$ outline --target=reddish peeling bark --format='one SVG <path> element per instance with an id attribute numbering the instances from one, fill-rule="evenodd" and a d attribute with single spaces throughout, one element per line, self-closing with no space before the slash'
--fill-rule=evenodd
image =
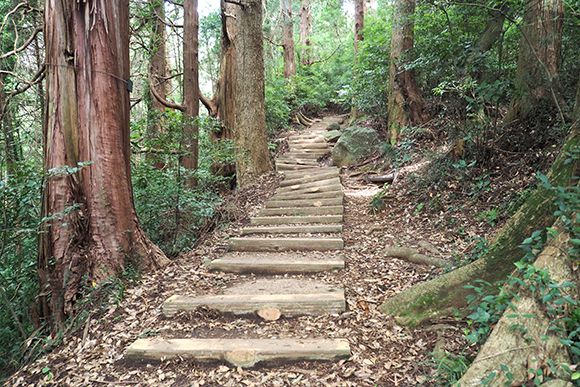
<path id="1" fill-rule="evenodd" d="M 88 0 L 81 2 L 53 0 L 45 0 L 45 18 L 47 109 L 44 139 L 44 166 L 48 174 L 43 193 L 42 215 L 46 219 L 41 230 L 38 264 L 40 284 L 40 298 L 43 308 L 43 317 L 55 328 L 61 327 L 66 317 L 74 314 L 74 302 L 79 297 L 83 284 L 93 284 L 120 273 L 130 263 L 143 270 L 161 267 L 168 262 L 163 252 L 145 236 L 139 225 L 133 204 L 130 175 L 129 98 L 127 83 L 129 76 L 129 35 L 128 0 L 106 1 Z M 77 172 L 71 171 L 63 173 L 63 167 L 75 168 L 81 162 L 93 163 Z"/>
<path id="2" fill-rule="evenodd" d="M 293 32 L 292 9 L 292 0 L 282 0 L 281 4 L 281 8 L 283 24 L 283 38 L 284 60 L 284 77 L 288 79 L 296 74 L 294 39 Z"/>
<path id="3" fill-rule="evenodd" d="M 199 21 L 197 8 L 198 0 L 184 0 L 183 4 L 184 10 L 184 30 L 183 53 L 183 61 L 184 69 L 183 73 L 184 105 L 183 149 L 186 154 L 181 160 L 181 165 L 185 168 L 192 171 L 197 170 L 198 166 L 198 145 L 199 129 L 197 120 L 199 115 L 199 100 L 200 96 L 198 74 L 199 74 L 198 63 L 198 37 Z M 191 186 L 195 185 L 195 180 L 191 178 L 187 182 Z"/>
<path id="4" fill-rule="evenodd" d="M 312 52 L 310 37 L 312 30 L 312 20 L 311 11 L 310 0 L 301 0 L 300 17 L 300 43 L 302 48 L 301 57 L 301 62 L 303 65 L 307 65 L 311 64 L 311 50 Z"/>
<path id="5" fill-rule="evenodd" d="M 396 0 L 393 18 L 388 95 L 388 123 L 390 142 L 396 143 L 402 127 L 419 124 L 427 120 L 427 115 L 424 110 L 424 100 L 416 83 L 413 70 L 405 70 L 405 65 L 408 60 L 407 56 L 413 48 L 414 40 L 414 22 L 415 0 Z"/>

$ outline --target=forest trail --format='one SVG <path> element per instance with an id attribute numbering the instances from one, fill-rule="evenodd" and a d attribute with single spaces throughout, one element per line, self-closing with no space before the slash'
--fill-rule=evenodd
<path id="1" fill-rule="evenodd" d="M 229 238 L 229 252 L 207 264 L 210 270 L 233 273 L 261 273 L 260 277 L 231 286 L 221 294 L 197 296 L 176 293 L 162 304 L 162 313 L 169 318 L 180 312 L 191 312 L 200 307 L 236 315 L 257 315 L 268 321 L 302 315 L 316 316 L 342 313 L 346 310 L 345 289 L 318 280 L 281 278 L 271 279 L 268 275 L 280 274 L 313 273 L 344 269 L 344 257 L 339 253 L 344 247 L 343 232 L 343 194 L 338 168 L 322 166 L 318 160 L 329 152 L 330 148 L 324 137 L 327 128 L 340 117 L 328 117 L 289 137 L 289 151 L 276 160 L 276 169 L 284 175 L 279 187 L 258 214 L 250 219 L 250 226 L 242 227 L 240 237 Z M 235 366 L 248 367 L 267 361 L 332 360 L 350 357 L 350 346 L 346 338 L 322 337 L 290 338 L 237 337 L 188 338 L 139 338 L 128 347 L 125 357 L 135 359 L 151 359 L 192 358 L 196 360 L 212 360 L 225 361 Z M 324 257 L 311 253 L 324 251 Z"/>

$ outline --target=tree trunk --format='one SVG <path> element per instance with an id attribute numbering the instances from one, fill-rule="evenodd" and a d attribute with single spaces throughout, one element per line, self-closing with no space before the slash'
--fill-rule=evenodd
<path id="1" fill-rule="evenodd" d="M 301 0 L 300 17 L 300 33 L 301 55 L 301 63 L 304 65 L 310 65 L 312 60 L 311 58 L 312 50 L 310 38 L 312 31 L 312 20 L 311 11 L 310 0 Z"/>
<path id="2" fill-rule="evenodd" d="M 529 369 L 535 364 L 541 367 L 547 367 L 548 358 L 556 365 L 569 364 L 570 360 L 568 356 L 566 347 L 560 342 L 560 338 L 551 328 L 553 322 L 537 299 L 526 292 L 520 291 L 495 326 L 491 334 L 466 372 L 459 381 L 457 385 L 466 386 L 483 385 L 482 380 L 486 378 L 493 372 L 495 376 L 491 381 L 493 385 L 526 385 L 529 381 Z M 568 263 L 571 257 L 567 256 L 569 235 L 561 230 L 559 235 L 546 246 L 533 265 L 539 269 L 543 269 L 549 272 L 551 280 L 560 284 L 567 280 L 577 284 L 577 277 L 571 272 Z M 511 376 L 506 375 L 506 368 Z"/>
<path id="3" fill-rule="evenodd" d="M 526 4 L 519 46 L 518 60 L 515 84 L 516 88 L 516 95 L 513 100 L 505 120 L 508 123 L 517 120 L 523 120 L 539 106 L 544 103 L 551 107 L 556 107 L 562 117 L 561 98 L 558 91 L 558 76 L 561 59 L 561 53 L 563 22 L 563 2 L 559 0 L 528 0 Z"/>
<path id="4" fill-rule="evenodd" d="M 483 53 L 488 51 L 492 48 L 495 43 L 501 36 L 503 32 L 503 27 L 505 19 L 505 13 L 508 10 L 505 7 L 499 10 L 495 10 L 491 11 L 490 16 L 487 21 L 486 27 L 479 40 L 476 46 L 476 51 L 479 53 Z"/>
<path id="5" fill-rule="evenodd" d="M 259 175 L 272 170 L 268 148 L 265 117 L 265 99 L 262 21 L 262 0 L 247 0 L 244 5 L 238 8 L 235 41 L 235 82 L 234 92 L 236 167 L 236 174 L 238 186 L 243 187 L 255 180 Z"/>
<path id="6" fill-rule="evenodd" d="M 405 65 L 409 62 L 409 56 L 414 44 L 414 22 L 415 0 L 396 0 L 393 17 L 388 94 L 388 127 L 390 140 L 393 144 L 397 142 L 401 128 L 406 126 L 419 124 L 427 120 L 427 116 L 424 110 L 424 101 L 415 80 L 414 71 L 405 69 Z"/>
<path id="7" fill-rule="evenodd" d="M 40 234 L 38 267 L 40 283 L 40 300 L 44 309 L 44 316 L 54 329 L 61 327 L 66 317 L 74 313 L 73 305 L 84 285 L 90 285 L 121 273 L 128 263 L 142 270 L 161 267 L 168 262 L 163 252 L 148 239 L 140 228 L 133 205 L 130 172 L 129 113 L 129 96 L 127 81 L 129 77 L 129 27 L 128 0 L 109 2 L 90 0 L 82 2 L 47 0 L 45 4 L 45 28 L 47 75 L 47 100 L 46 129 L 44 135 L 44 167 L 48 174 L 43 193 L 42 215 L 45 220 Z M 75 172 L 78 163 L 93 163 Z"/>
<path id="8" fill-rule="evenodd" d="M 284 65 L 284 76 L 287 80 L 296 74 L 294 39 L 292 13 L 292 0 L 282 0 L 281 5 L 282 10 L 283 32 Z"/>
<path id="9" fill-rule="evenodd" d="M 428 281 L 420 283 L 385 301 L 380 308 L 384 313 L 398 317 L 401 323 L 415 325 L 426 319 L 450 314 L 453 308 L 460 308 L 466 306 L 466 296 L 472 292 L 464 286 L 475 284 L 475 280 L 482 279 L 491 283 L 504 279 L 513 269 L 513 264 L 522 258 L 523 254 L 519 246 L 533 231 L 547 227 L 554 223 L 555 199 L 553 192 L 539 184 L 519 209 L 499 231 L 487 253 L 481 258 L 467 265 Z M 578 162 L 567 163 L 568 152 L 578 146 L 578 129 L 574 126 L 558 157 L 552 166 L 548 176 L 553 186 L 568 186 L 573 176 L 578 176 Z"/>
<path id="10" fill-rule="evenodd" d="M 355 0 L 355 22 L 354 43 L 354 47 L 355 59 L 356 61 L 356 56 L 358 52 L 358 45 L 363 39 L 364 18 L 365 8 L 365 0 Z"/>
<path id="11" fill-rule="evenodd" d="M 164 0 L 150 0 L 151 15 L 152 21 L 151 20 L 152 27 L 149 44 L 150 56 L 149 78 L 155 82 L 154 86 L 156 91 L 163 99 L 167 99 L 168 93 L 169 83 L 167 79 L 168 69 L 166 50 L 166 42 L 167 36 L 164 23 L 165 15 Z M 165 107 L 150 91 L 150 95 L 147 100 L 148 104 L 148 129 L 147 138 L 154 139 L 164 132 L 164 122 L 161 115 L 165 112 Z M 155 167 L 160 169 L 164 167 L 164 164 L 157 154 L 149 153 L 146 157 L 153 162 Z"/>
<path id="12" fill-rule="evenodd" d="M 198 0 L 184 0 L 184 29 L 183 52 L 183 66 L 184 108 L 183 117 L 184 121 L 183 132 L 183 149 L 186 155 L 181 158 L 181 165 L 189 171 L 196 171 L 198 167 L 198 147 L 199 127 L 197 122 L 199 114 L 199 100 L 200 96 L 198 75 L 199 77 L 198 60 L 198 37 L 199 21 L 197 8 L 198 4 Z M 188 185 L 195 186 L 195 178 L 187 178 Z"/>

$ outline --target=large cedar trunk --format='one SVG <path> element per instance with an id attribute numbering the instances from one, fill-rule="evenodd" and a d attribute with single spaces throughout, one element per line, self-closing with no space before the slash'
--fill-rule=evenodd
<path id="1" fill-rule="evenodd" d="M 310 37 L 312 30 L 312 20 L 311 11 L 310 0 L 301 0 L 300 17 L 300 39 L 301 51 L 301 62 L 303 65 L 307 65 L 311 64 L 311 50 L 312 52 Z"/>
<path id="2" fill-rule="evenodd" d="M 559 0 L 527 0 L 520 39 L 516 79 L 516 94 L 506 118 L 506 122 L 525 119 L 534 109 L 543 103 L 556 108 L 561 111 L 561 99 L 558 92 L 558 75 L 561 59 L 562 34 L 563 26 L 563 2 Z"/>
<path id="3" fill-rule="evenodd" d="M 166 53 L 166 40 L 167 36 L 164 23 L 165 15 L 164 0 L 150 0 L 151 13 L 151 33 L 149 43 L 150 56 L 149 77 L 155 83 L 153 86 L 158 94 L 165 100 L 168 95 L 169 82 L 167 78 L 168 68 Z M 149 112 L 148 119 L 147 138 L 154 139 L 164 132 L 164 122 L 162 114 L 165 112 L 165 106 L 151 92 L 147 101 L 147 107 Z M 153 153 L 148 153 L 147 158 L 157 168 L 164 168 L 164 163 L 159 156 Z"/>
<path id="4" fill-rule="evenodd" d="M 127 81 L 129 77 L 129 35 L 128 0 L 119 0 L 108 2 L 89 0 L 83 2 L 47 0 L 45 4 L 45 28 L 47 75 L 47 109 L 44 139 L 44 167 L 48 174 L 43 193 L 42 215 L 45 221 L 41 230 L 38 265 L 40 284 L 40 298 L 43 308 L 43 317 L 55 328 L 61 327 L 65 318 L 74 312 L 73 306 L 84 284 L 96 283 L 121 272 L 129 262 L 142 270 L 161 267 L 168 262 L 163 252 L 145 236 L 139 225 L 133 204 L 130 173 L 129 110 L 129 95 Z M 65 167 L 74 168 L 81 162 L 92 164 L 77 171 L 66 171 Z"/>
<path id="5" fill-rule="evenodd" d="M 181 159 L 181 165 L 188 170 L 193 171 L 197 170 L 198 166 L 198 146 L 199 128 L 197 120 L 199 115 L 199 98 L 200 96 L 198 74 L 198 34 L 199 24 L 197 6 L 197 0 L 185 0 L 183 4 L 184 12 L 183 68 L 184 111 L 183 117 L 184 121 L 183 128 L 183 150 L 185 154 Z M 189 185 L 195 185 L 195 179 L 191 178 L 187 180 Z"/>
<path id="6" fill-rule="evenodd" d="M 284 77 L 288 79 L 295 75 L 296 71 L 293 28 L 292 11 L 292 0 L 282 0 L 281 6 L 283 25 L 283 38 L 284 60 Z"/>
<path id="7" fill-rule="evenodd" d="M 415 80 L 414 71 L 405 69 L 405 65 L 409 60 L 408 56 L 413 48 L 414 40 L 414 22 L 415 0 L 396 0 L 393 17 L 388 94 L 388 125 L 390 141 L 396 144 L 401 128 L 406 126 L 419 124 L 426 121 L 427 117 L 424 108 L 424 101 Z"/>
<path id="8" fill-rule="evenodd" d="M 238 186 L 242 187 L 253 181 L 258 176 L 272 169 L 268 149 L 265 116 L 264 63 L 263 54 L 262 13 L 262 0 L 247 0 L 244 5 L 238 8 L 235 41 L 235 57 L 234 96 L 235 124 L 236 172 Z"/>
<path id="9" fill-rule="evenodd" d="M 464 286 L 475 285 L 478 279 L 493 283 L 503 279 L 514 269 L 514 263 L 521 259 L 523 255 L 520 245 L 532 232 L 552 225 L 555 220 L 555 195 L 553 191 L 539 184 L 519 209 L 497 233 L 489 249 L 483 257 L 467 265 L 428 281 L 420 283 L 385 301 L 380 308 L 384 313 L 398 317 L 401 323 L 415 325 L 426 319 L 451 314 L 454 308 L 463 308 L 466 304 L 466 296 L 473 292 Z M 558 157 L 552 166 L 548 176 L 553 186 L 568 186 L 573 176 L 578 176 L 578 162 L 571 163 L 567 162 L 569 151 L 578 147 L 578 128 L 574 126 Z"/>

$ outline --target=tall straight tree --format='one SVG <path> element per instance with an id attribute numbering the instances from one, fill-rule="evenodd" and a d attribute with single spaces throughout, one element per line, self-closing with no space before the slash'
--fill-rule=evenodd
<path id="1" fill-rule="evenodd" d="M 546 106 L 556 107 L 563 119 L 561 99 L 558 92 L 558 76 L 561 59 L 561 54 L 563 23 L 563 0 L 527 0 L 521 30 L 516 77 L 516 94 L 506 118 L 507 123 L 519 119 L 524 119 L 537 107 L 543 102 Z"/>
<path id="2" fill-rule="evenodd" d="M 183 103 L 179 104 L 168 100 L 156 89 L 154 82 L 150 79 L 151 91 L 156 99 L 165 106 L 174 109 L 180 110 L 183 114 L 182 150 L 184 154 L 180 159 L 180 165 L 192 172 L 198 169 L 198 146 L 199 128 L 197 120 L 199 115 L 199 103 L 201 97 L 199 87 L 199 71 L 198 54 L 199 46 L 198 39 L 199 21 L 197 0 L 183 0 L 184 18 L 183 49 Z M 190 176 L 187 180 L 187 184 L 192 187 L 196 185 L 196 179 Z"/>
<path id="3" fill-rule="evenodd" d="M 167 35 L 165 29 L 165 11 L 164 0 L 149 0 L 149 7 L 151 11 L 150 28 L 151 28 L 149 46 L 150 64 L 149 68 L 150 76 L 149 78 L 154 82 L 153 86 L 162 98 L 167 99 L 169 84 L 167 77 L 168 69 L 166 43 Z M 166 107 L 150 92 L 150 98 L 147 98 L 148 118 L 148 130 L 147 137 L 153 139 L 158 137 L 164 130 L 164 122 L 162 118 L 162 114 Z M 154 160 L 154 166 L 161 169 L 165 164 L 156 158 L 154 154 L 148 154 L 148 159 Z"/>
<path id="4" fill-rule="evenodd" d="M 54 0 L 45 0 L 45 30 L 47 73 L 47 109 L 44 139 L 44 165 L 47 175 L 43 193 L 42 215 L 45 221 L 41 231 L 38 265 L 40 284 L 40 297 L 44 316 L 55 329 L 61 326 L 66 316 L 72 314 L 74 302 L 85 283 L 91 284 L 118 274 L 130 263 L 143 270 L 161 267 L 168 262 L 163 252 L 146 237 L 139 225 L 133 203 L 130 175 L 129 108 L 129 31 L 128 0 L 107 1 L 87 0 L 82 2 Z M 92 163 L 78 170 L 79 163 Z"/>
<path id="5" fill-rule="evenodd" d="M 300 15 L 300 43 L 302 51 L 301 52 L 301 63 L 304 65 L 309 65 L 311 62 L 311 45 L 310 36 L 312 32 L 312 20 L 310 0 L 301 0 Z"/>
<path id="6" fill-rule="evenodd" d="M 184 28 L 183 59 L 184 113 L 183 140 L 183 146 L 185 153 L 181 160 L 181 165 L 192 172 L 198 169 L 198 146 L 199 128 L 197 120 L 199 115 L 199 105 L 200 93 L 199 89 L 198 42 L 199 19 L 198 12 L 198 0 L 184 0 L 183 4 L 184 10 Z M 195 179 L 191 178 L 187 180 L 190 185 L 195 185 Z"/>
<path id="7" fill-rule="evenodd" d="M 296 71 L 295 54 L 294 34 L 293 30 L 292 7 L 292 0 L 282 0 L 281 5 L 283 29 L 283 38 L 284 60 L 284 77 L 288 79 L 295 75 Z"/>
<path id="8" fill-rule="evenodd" d="M 402 127 L 423 122 L 427 119 L 424 109 L 424 101 L 415 80 L 414 71 L 404 68 L 414 44 L 414 22 L 415 0 L 396 0 L 393 16 L 388 95 L 388 125 L 390 141 L 395 144 L 398 140 L 399 134 Z"/>
<path id="9" fill-rule="evenodd" d="M 268 149 L 265 116 L 265 82 L 263 48 L 262 17 L 262 0 L 246 0 L 243 4 L 237 7 L 236 18 L 236 33 L 234 41 L 235 51 L 234 96 L 235 125 L 234 132 L 236 155 L 236 179 L 240 187 L 246 186 L 258 176 L 272 170 Z"/>
<path id="10" fill-rule="evenodd" d="M 363 40 L 364 17 L 365 11 L 365 0 L 355 0 L 355 26 L 354 39 L 354 43 L 355 61 L 358 50 L 358 46 L 359 42 Z"/>

